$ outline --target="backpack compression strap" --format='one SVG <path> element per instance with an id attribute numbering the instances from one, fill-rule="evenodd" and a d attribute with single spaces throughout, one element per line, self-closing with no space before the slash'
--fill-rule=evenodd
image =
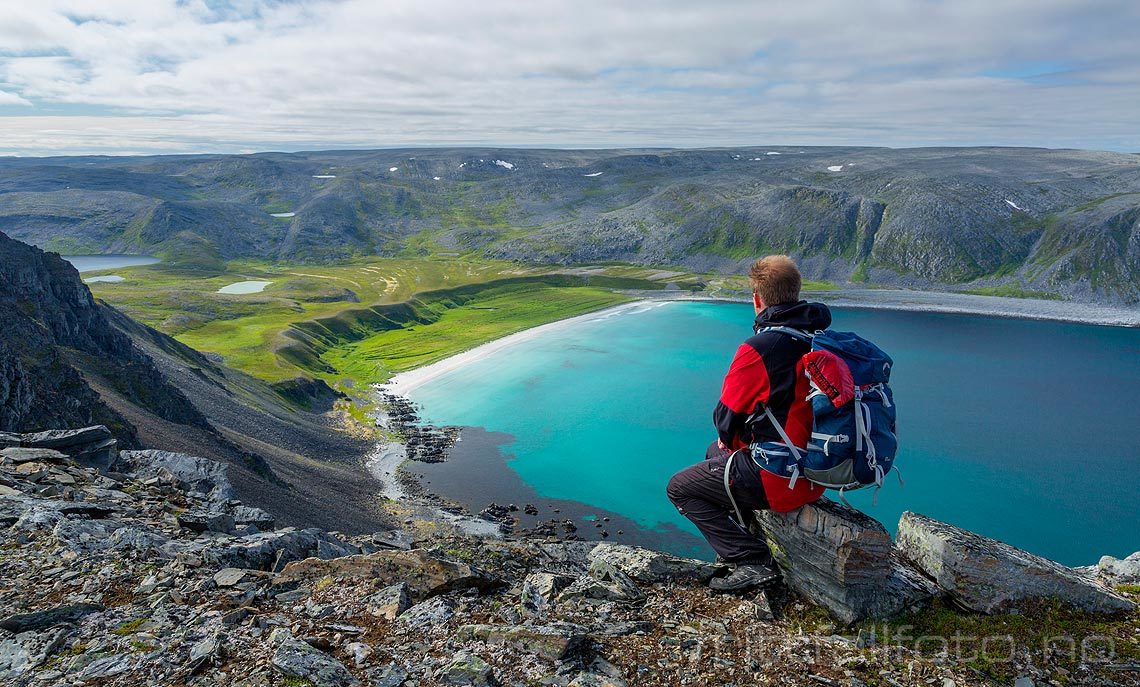
<path id="1" fill-rule="evenodd" d="M 734 510 L 738 519 L 738 523 L 742 528 L 745 527 L 742 513 L 732 493 L 730 472 L 733 461 L 738 451 L 734 451 L 727 458 L 723 471 L 723 479 L 725 491 Z"/>

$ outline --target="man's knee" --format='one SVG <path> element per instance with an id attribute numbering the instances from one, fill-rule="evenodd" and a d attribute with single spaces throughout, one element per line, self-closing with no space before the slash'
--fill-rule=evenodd
<path id="1" fill-rule="evenodd" d="M 674 474 L 667 483 L 666 492 L 669 499 L 674 505 L 678 505 L 680 500 L 685 499 L 687 495 L 685 488 L 687 481 L 683 476 L 685 469 Z"/>

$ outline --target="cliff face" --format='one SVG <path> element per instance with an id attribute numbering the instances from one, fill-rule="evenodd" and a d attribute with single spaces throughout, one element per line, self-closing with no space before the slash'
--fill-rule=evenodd
<path id="1" fill-rule="evenodd" d="M 198 352 L 94 300 L 75 269 L 55 253 L 47 253 L 0 233 L 0 432 L 25 432 L 100 424 L 109 426 L 123 447 L 154 445 L 187 451 L 236 466 L 233 479 L 241 497 L 264 504 L 285 522 L 305 522 L 361 530 L 381 527 L 372 497 L 373 481 L 358 461 L 372 443 L 339 431 L 341 418 L 330 409 L 338 395 L 321 382 L 300 380 L 276 388 L 212 362 Z"/>
<path id="2" fill-rule="evenodd" d="M 184 395 L 164 380 L 149 358 L 135 347 L 128 337 L 109 323 L 103 307 L 97 304 L 73 267 L 58 256 L 21 243 L 0 233 L 0 322 L 4 322 L 0 344 L 0 431 L 17 431 L 97 423 L 112 426 L 129 444 L 138 441 L 133 426 L 101 399 L 84 375 L 103 376 L 120 395 L 149 408 L 155 415 L 174 422 L 203 425 L 205 420 Z"/>

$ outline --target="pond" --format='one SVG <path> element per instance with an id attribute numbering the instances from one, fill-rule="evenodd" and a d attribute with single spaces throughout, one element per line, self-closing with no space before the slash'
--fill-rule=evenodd
<path id="1" fill-rule="evenodd" d="M 258 293 L 262 292 L 267 286 L 273 283 L 272 281 L 262 281 L 250 280 L 248 281 L 242 281 L 231 284 L 218 289 L 217 293 L 223 294 L 238 295 Z"/>
<path id="2" fill-rule="evenodd" d="M 160 262 L 157 257 L 142 255 L 124 255 L 108 254 L 106 255 L 67 255 L 61 256 L 67 261 L 71 263 L 80 273 L 152 264 Z"/>

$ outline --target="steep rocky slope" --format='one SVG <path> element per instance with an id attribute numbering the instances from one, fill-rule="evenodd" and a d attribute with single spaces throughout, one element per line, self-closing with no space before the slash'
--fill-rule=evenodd
<path id="1" fill-rule="evenodd" d="M 106 379 L 118 394 L 161 418 L 179 424 L 205 426 L 205 420 L 184 395 L 164 380 L 149 358 L 140 352 L 124 333 L 113 327 L 73 268 L 56 254 L 46 253 L 0 234 L 0 319 L 5 324 L 0 343 L 0 429 L 7 431 L 104 423 L 123 433 L 130 444 L 138 441 L 134 428 L 93 390 L 80 371 L 86 369 Z"/>
<path id="2" fill-rule="evenodd" d="M 1140 297 L 1140 156 L 1091 151 L 991 148 L 907 149 L 780 147 L 703 150 L 637 150 L 581 151 L 478 149 L 347 151 L 236 156 L 16 159 L 0 160 L 0 229 L 29 242 L 67 252 L 153 252 L 192 266 L 237 256 L 320 261 L 365 254 L 463 252 L 535 262 L 574 263 L 612 260 L 739 272 L 754 254 L 780 250 L 799 256 L 809 277 L 915 287 L 1005 285 L 1090 300 L 1135 303 Z"/>
<path id="3" fill-rule="evenodd" d="M 300 521 L 359 530 L 385 528 L 386 519 L 376 512 L 372 497 L 373 483 L 361 464 L 372 443 L 347 433 L 338 413 L 330 412 L 337 395 L 324 384 L 301 380 L 272 386 L 236 372 L 94 300 L 74 268 L 60 257 L 14 240 L 0 233 L 0 412 L 0 432 L 105 424 L 129 447 L 159 445 L 228 462 L 240 468 L 233 477 L 243 497 L 266 504 L 284 521 Z"/>

